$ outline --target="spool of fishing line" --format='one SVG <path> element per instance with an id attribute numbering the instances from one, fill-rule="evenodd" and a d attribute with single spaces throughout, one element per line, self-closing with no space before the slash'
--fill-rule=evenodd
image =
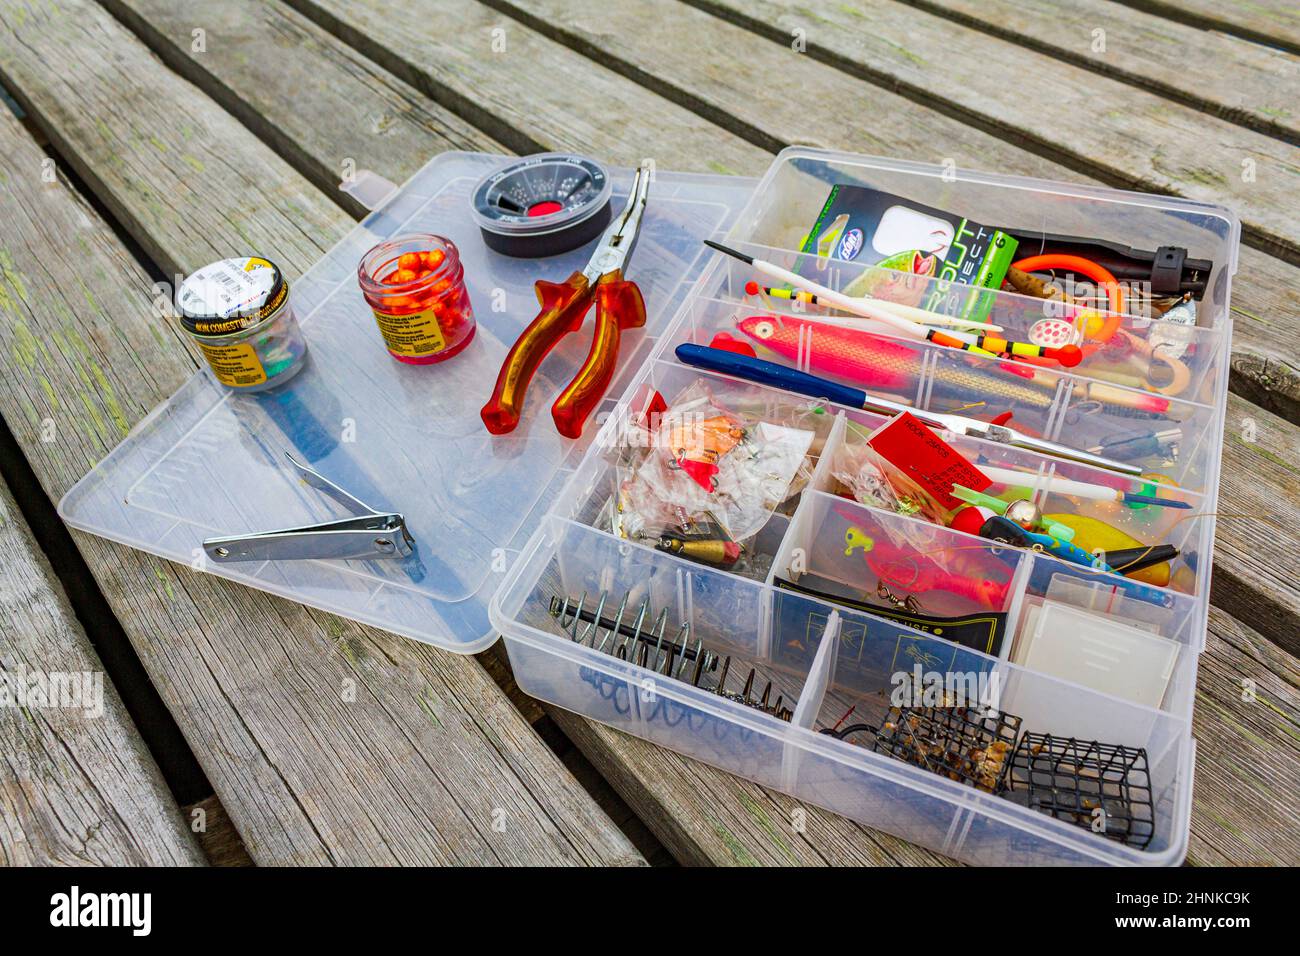
<path id="1" fill-rule="evenodd" d="M 611 219 L 610 201 L 612 185 L 605 169 L 589 158 L 561 153 L 543 153 L 515 160 L 481 179 L 471 197 L 472 213 L 487 245 L 493 250 L 514 257 L 535 258 L 559 254 L 581 246 L 601 233 Z"/>

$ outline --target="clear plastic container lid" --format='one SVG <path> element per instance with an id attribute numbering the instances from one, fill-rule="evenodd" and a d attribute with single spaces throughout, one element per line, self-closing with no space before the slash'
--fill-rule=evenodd
<path id="1" fill-rule="evenodd" d="M 549 354 L 532 383 L 522 423 L 509 435 L 492 436 L 478 416 L 509 348 L 539 310 L 533 284 L 540 279 L 561 282 L 590 258 L 591 244 L 543 259 L 516 259 L 489 249 L 468 209 L 476 184 L 504 162 L 502 156 L 447 152 L 432 161 L 293 284 L 294 305 L 309 349 L 302 369 L 291 382 L 258 394 L 233 394 L 201 371 L 144 421 L 60 502 L 60 513 L 70 525 L 319 608 L 465 654 L 483 649 L 497 637 L 487 616 L 487 602 L 597 431 L 599 408 L 580 441 L 558 435 L 548 408 L 587 355 L 594 318 Z M 469 295 L 477 305 L 478 334 L 463 352 L 438 366 L 405 365 L 392 360 L 356 280 L 358 261 L 378 242 L 415 231 L 447 236 L 459 248 Z M 618 368 L 603 409 L 611 407 L 676 310 L 708 256 L 702 240 L 727 230 L 754 186 L 750 178 L 658 173 L 627 276 L 641 287 L 647 307 L 647 325 L 623 337 Z M 377 510 L 400 512 L 417 545 L 406 559 L 293 560 L 201 565 L 203 539 L 308 525 L 348 517 L 339 504 L 304 484 L 285 461 L 286 452 Z M 611 169 L 602 190 L 626 197 L 634 171 Z"/>

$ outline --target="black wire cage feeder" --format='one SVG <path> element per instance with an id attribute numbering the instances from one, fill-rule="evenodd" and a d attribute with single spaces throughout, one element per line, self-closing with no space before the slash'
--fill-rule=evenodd
<path id="1" fill-rule="evenodd" d="M 1016 715 L 974 707 L 956 706 L 952 707 L 892 707 L 874 738 L 873 749 L 927 769 L 938 774 L 996 795 L 1003 790 L 1021 722 Z"/>
<path id="2" fill-rule="evenodd" d="M 1025 732 L 1012 756 L 1007 783 L 1010 794 L 1031 808 L 1088 829 L 1129 846 L 1146 849 L 1154 836 L 1154 808 L 1146 749 Z"/>

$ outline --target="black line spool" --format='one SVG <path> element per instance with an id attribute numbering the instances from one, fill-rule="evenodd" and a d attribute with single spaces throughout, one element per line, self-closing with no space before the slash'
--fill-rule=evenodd
<path id="1" fill-rule="evenodd" d="M 481 179 L 471 197 L 472 213 L 486 244 L 495 251 L 514 257 L 537 258 L 560 254 L 583 245 L 601 233 L 610 221 L 612 184 L 605 169 L 589 158 L 561 153 L 542 153 L 512 161 Z"/>

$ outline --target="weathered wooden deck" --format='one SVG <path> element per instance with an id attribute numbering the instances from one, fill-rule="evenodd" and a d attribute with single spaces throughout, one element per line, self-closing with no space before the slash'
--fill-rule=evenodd
<path id="1" fill-rule="evenodd" d="M 399 6 L 377 0 L 0 0 L 0 81 L 24 117 L 0 108 L 0 416 L 0 670 L 98 671 L 101 657 L 125 684 L 95 720 L 71 710 L 0 708 L 0 863 L 500 863 L 947 864 L 933 853 L 810 807 L 802 833 L 790 827 L 794 800 L 521 696 L 499 651 L 463 659 L 62 528 L 52 504 L 197 367 L 192 347 L 153 315 L 154 284 L 240 249 L 271 249 L 292 272 L 303 272 L 363 211 L 336 187 L 346 162 L 401 182 L 438 151 L 573 149 L 625 166 L 652 155 L 666 168 L 759 175 L 779 148 L 795 143 L 1175 194 L 1227 203 L 1242 215 L 1244 243 L 1234 289 L 1235 335 L 1208 648 L 1201 659 L 1194 732 L 1199 743 L 1189 863 L 1300 863 L 1300 661 L 1300 465 L 1300 18 L 1285 0 L 1245 4 L 1020 0 L 644 0 L 421 0 Z"/>

